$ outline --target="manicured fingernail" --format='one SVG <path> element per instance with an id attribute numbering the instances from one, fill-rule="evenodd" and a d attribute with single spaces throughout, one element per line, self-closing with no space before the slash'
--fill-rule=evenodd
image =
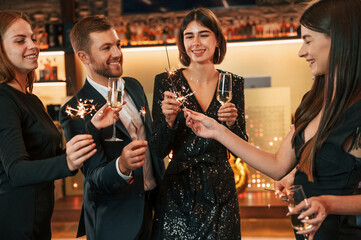
<path id="1" fill-rule="evenodd" d="M 298 216 L 298 219 L 301 219 L 305 217 L 303 216 L 305 215 L 301 214 Z"/>

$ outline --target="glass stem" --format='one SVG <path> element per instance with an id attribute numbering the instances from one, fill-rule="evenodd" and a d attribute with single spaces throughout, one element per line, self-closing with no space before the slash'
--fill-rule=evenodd
<path id="1" fill-rule="evenodd" d="M 115 122 L 116 124 L 116 119 L 113 119 L 113 138 L 117 137 L 116 136 L 116 127 Z"/>

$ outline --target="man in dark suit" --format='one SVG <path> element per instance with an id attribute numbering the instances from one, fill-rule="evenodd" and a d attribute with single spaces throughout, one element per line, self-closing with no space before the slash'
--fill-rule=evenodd
<path id="1" fill-rule="evenodd" d="M 92 99 L 95 105 L 103 105 L 107 100 L 107 83 L 109 77 L 119 77 L 123 74 L 122 65 L 123 57 L 120 45 L 120 41 L 114 29 L 107 20 L 96 17 L 87 17 L 76 23 L 70 33 L 71 44 L 76 54 L 87 69 L 87 78 L 81 90 L 67 103 L 63 106 L 60 112 L 60 122 L 67 139 L 81 132 L 88 132 L 95 136 L 99 136 L 97 144 L 97 153 L 83 165 L 82 170 L 84 176 L 84 197 L 81 217 L 78 230 L 78 237 L 86 234 L 88 240 L 132 239 L 150 239 L 152 224 L 152 202 L 158 184 L 164 172 L 164 164 L 162 159 L 157 159 L 153 154 L 149 145 L 151 136 L 151 121 L 147 100 L 141 85 L 136 79 L 127 77 L 122 78 L 124 89 L 123 93 L 125 104 L 119 114 L 119 119 L 116 123 L 116 136 L 124 141 L 113 142 L 104 141 L 112 136 L 112 125 L 99 131 L 94 128 L 89 120 L 92 116 L 86 115 L 84 119 L 73 119 L 66 113 L 66 106 L 76 107 L 79 100 Z M 143 108 L 146 114 L 138 114 Z"/>

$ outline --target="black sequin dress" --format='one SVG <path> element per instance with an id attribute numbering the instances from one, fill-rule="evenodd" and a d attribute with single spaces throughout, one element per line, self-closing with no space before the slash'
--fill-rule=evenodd
<path id="1" fill-rule="evenodd" d="M 159 157 L 164 158 L 173 149 L 173 159 L 169 164 L 160 187 L 159 197 L 156 206 L 155 219 L 153 227 L 153 239 L 225 239 L 229 240 L 241 239 L 240 230 L 240 219 L 238 201 L 235 187 L 234 174 L 227 159 L 227 151 L 225 147 L 215 140 L 197 137 L 185 124 L 185 119 L 182 111 L 178 114 L 172 129 L 168 127 L 161 109 L 161 102 L 163 98 L 163 92 L 175 90 L 185 96 L 192 92 L 182 72 L 185 69 L 178 69 L 170 80 L 167 73 L 163 73 L 156 76 L 155 81 L 153 105 L 154 132 L 152 141 L 154 149 Z M 235 104 L 238 110 L 238 119 L 231 130 L 240 137 L 247 139 L 245 131 L 244 104 L 244 79 L 233 74 L 233 94 L 231 102 Z M 204 112 L 193 94 L 184 103 L 184 107 L 203 113 L 208 116 L 217 119 L 217 111 L 221 105 L 216 99 L 216 89 L 210 89 L 214 96 L 206 112 Z"/>
<path id="2" fill-rule="evenodd" d="M 359 100 L 348 109 L 342 116 L 341 120 L 325 141 L 318 153 L 315 164 L 314 182 L 308 181 L 307 175 L 297 170 L 295 177 L 294 184 L 303 185 L 304 190 L 307 197 L 326 195 L 351 195 L 355 193 L 361 180 L 361 158 L 357 158 L 343 150 L 343 144 L 348 136 L 353 135 L 353 147 L 361 147 L 361 100 Z M 316 233 L 314 239 L 317 240 L 361 240 L 361 226 L 357 226 L 356 221 L 356 216 L 352 215 L 328 215 Z M 300 147 L 304 142 L 303 131 L 295 137 L 296 153 L 298 153 Z M 303 240 L 303 236 L 296 234 L 297 240 Z"/>

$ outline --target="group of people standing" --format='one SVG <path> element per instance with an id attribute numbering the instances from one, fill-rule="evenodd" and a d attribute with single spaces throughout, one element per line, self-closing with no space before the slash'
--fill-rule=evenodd
<path id="1" fill-rule="evenodd" d="M 87 77 L 82 88 L 60 111 L 60 120 L 67 142 L 65 153 L 60 147 L 61 137 L 39 99 L 31 93 L 39 52 L 29 19 L 22 13 L 14 11 L 0 11 L 0 240 L 25 239 L 51 239 L 50 221 L 54 205 L 54 180 L 74 175 L 80 168 L 84 175 L 84 197 L 77 236 L 85 235 L 90 239 L 241 239 L 239 210 L 233 174 L 227 156 L 227 149 L 257 169 L 277 180 L 294 172 L 294 183 L 303 185 L 311 207 L 300 216 L 315 227 L 295 235 L 310 233 L 310 239 L 361 239 L 361 228 L 357 226 L 354 215 L 361 214 L 360 195 L 354 195 L 361 178 L 361 68 L 360 19 L 361 5 L 359 0 L 319 0 L 306 9 L 300 20 L 304 42 L 298 55 L 309 62 L 315 80 L 311 89 L 304 97 L 295 114 L 295 123 L 276 154 L 268 153 L 247 143 L 244 110 L 244 79 L 232 73 L 233 94 L 231 102 L 221 105 L 216 99 L 218 76 L 223 71 L 215 68 L 226 56 L 226 43 L 218 20 L 211 10 L 203 8 L 194 9 L 182 20 L 177 41 L 180 61 L 186 67 L 176 70 L 170 82 L 168 73 L 161 73 L 155 77 L 152 114 L 139 115 L 140 108 L 150 113 L 143 87 L 135 78 L 122 77 L 124 102 L 121 108 L 111 108 L 107 101 L 107 83 L 109 77 L 119 77 L 123 74 L 121 43 L 113 26 L 104 18 L 88 17 L 76 22 L 69 37 L 74 51 L 87 70 Z M 101 107 L 94 116 L 87 115 L 84 119 L 72 119 L 66 112 L 66 105 L 76 107 L 78 99 L 91 99 Z M 188 98 L 187 108 L 183 108 L 176 93 L 186 94 L 185 89 L 189 89 L 195 94 Z M 116 119 L 116 133 L 123 141 L 111 142 L 105 140 L 112 135 L 112 122 Z M 163 159 L 172 150 L 173 158 L 165 171 Z M 311 214 L 315 218 L 307 220 Z"/>

